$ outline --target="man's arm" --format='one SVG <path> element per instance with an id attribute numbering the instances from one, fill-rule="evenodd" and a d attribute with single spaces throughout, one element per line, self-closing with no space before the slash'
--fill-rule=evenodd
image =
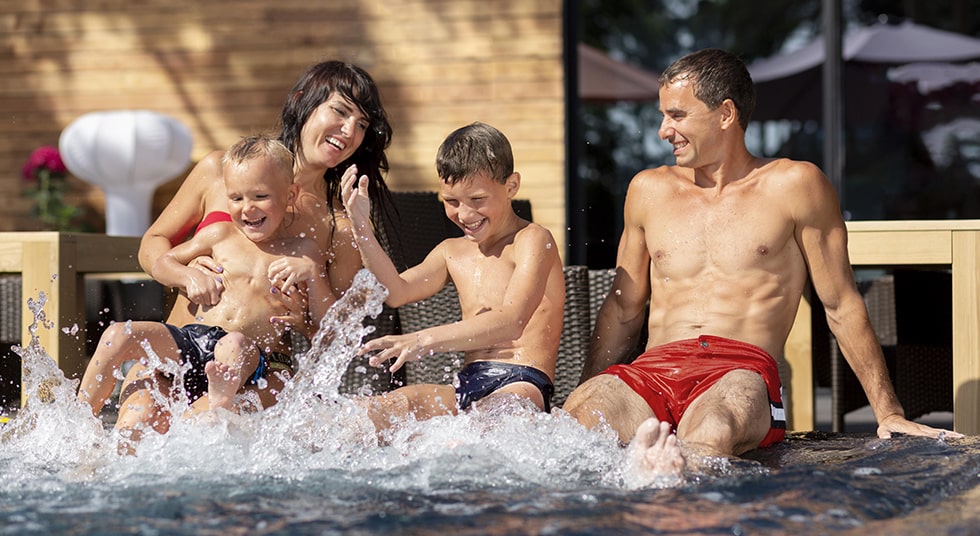
<path id="1" fill-rule="evenodd" d="M 624 230 L 618 246 L 616 275 L 613 284 L 598 313 L 595 327 L 580 382 L 587 380 L 611 365 L 624 362 L 630 357 L 629 352 L 634 349 L 644 321 L 645 306 L 650 296 L 650 259 L 645 237 L 644 218 L 649 209 L 644 202 L 646 185 L 645 181 L 652 180 L 651 171 L 644 171 L 637 175 L 630 184 L 624 208 Z"/>
<path id="2" fill-rule="evenodd" d="M 816 167 L 805 163 L 795 163 L 793 173 L 800 173 L 795 179 L 798 189 L 792 197 L 797 225 L 796 238 L 807 261 L 813 286 L 825 308 L 829 328 L 835 336 L 843 354 L 862 385 L 879 425 L 878 433 L 879 437 L 890 437 L 893 432 L 920 435 L 936 436 L 942 431 L 906 420 L 903 409 L 894 391 L 878 339 L 873 330 L 864 300 L 857 289 L 847 250 L 847 231 L 838 206 L 836 194 L 829 182 Z"/>

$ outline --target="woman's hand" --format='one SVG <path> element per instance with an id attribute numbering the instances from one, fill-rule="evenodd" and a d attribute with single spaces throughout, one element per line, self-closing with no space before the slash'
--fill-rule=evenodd
<path id="1" fill-rule="evenodd" d="M 270 263 L 267 274 L 273 288 L 288 296 L 305 289 L 306 285 L 319 275 L 321 270 L 316 265 L 313 260 L 307 257 L 280 257 Z"/>
<path id="2" fill-rule="evenodd" d="M 190 301 L 196 304 L 209 307 L 216 305 L 219 301 L 224 288 L 223 284 L 223 280 L 221 276 L 210 271 L 210 270 L 199 269 L 188 271 L 188 280 L 185 286 L 185 291 L 187 296 Z"/>
<path id="3" fill-rule="evenodd" d="M 318 326 L 313 325 L 309 312 L 308 297 L 305 291 L 295 292 L 288 295 L 281 292 L 274 286 L 271 291 L 277 296 L 283 310 L 282 314 L 273 316 L 270 320 L 273 324 L 281 325 L 286 329 L 296 329 L 302 334 L 308 338 L 312 338 L 315 333 Z"/>

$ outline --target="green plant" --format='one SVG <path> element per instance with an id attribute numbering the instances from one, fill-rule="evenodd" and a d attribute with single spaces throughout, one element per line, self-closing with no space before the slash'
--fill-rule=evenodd
<path id="1" fill-rule="evenodd" d="M 71 222 L 82 213 L 78 208 L 69 205 L 65 202 L 64 195 L 66 188 L 67 170 L 57 148 L 50 146 L 41 146 L 33 151 L 22 169 L 21 175 L 25 183 L 29 185 L 24 191 L 24 195 L 35 202 L 33 213 L 43 224 L 47 230 L 74 231 L 81 230 Z"/>

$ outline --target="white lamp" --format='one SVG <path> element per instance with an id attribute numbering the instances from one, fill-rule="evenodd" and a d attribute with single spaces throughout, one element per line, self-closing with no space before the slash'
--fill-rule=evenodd
<path id="1" fill-rule="evenodd" d="M 88 113 L 79 117 L 66 127 L 59 138 L 59 149 L 65 165 L 73 175 L 101 188 L 105 194 L 106 234 L 116 236 L 141 236 L 149 226 L 152 209 L 152 197 L 157 187 L 175 177 L 188 167 L 193 144 L 190 130 L 176 119 L 148 110 L 120 110 Z"/>

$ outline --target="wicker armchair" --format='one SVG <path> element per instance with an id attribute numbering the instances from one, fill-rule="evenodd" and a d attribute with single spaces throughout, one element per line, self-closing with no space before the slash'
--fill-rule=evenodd
<path id="1" fill-rule="evenodd" d="M 893 371 L 896 341 L 895 300 L 894 281 L 891 276 L 884 276 L 878 279 L 859 281 L 858 288 L 865 300 L 872 326 L 879 339 L 888 369 Z M 832 414 L 832 428 L 834 432 L 843 432 L 845 427 L 844 418 L 845 414 L 868 405 L 868 400 L 856 376 L 844 358 L 835 339 L 831 336 L 830 347 L 830 359 Z"/>
<path id="2" fill-rule="evenodd" d="M 872 325 L 878 336 L 898 399 L 902 404 L 908 419 L 914 419 L 933 411 L 953 411 L 952 375 L 951 294 L 951 277 L 949 272 L 906 269 L 896 269 L 893 276 L 859 282 L 858 286 L 866 301 Z M 832 397 L 832 425 L 834 433 L 844 431 L 844 414 L 867 405 L 868 401 L 856 377 L 842 356 L 836 342 L 831 340 Z"/>

